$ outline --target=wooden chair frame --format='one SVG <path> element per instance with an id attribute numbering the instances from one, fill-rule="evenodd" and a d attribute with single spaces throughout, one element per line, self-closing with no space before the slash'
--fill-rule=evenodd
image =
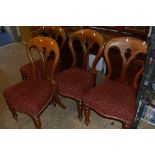
<path id="1" fill-rule="evenodd" d="M 130 64 L 135 57 L 139 54 L 142 53 L 142 54 L 146 54 L 147 49 L 147 45 L 146 42 L 139 39 L 134 38 L 130 37 L 118 37 L 120 38 L 115 38 L 109 41 L 105 46 L 103 55 L 105 59 L 106 65 L 107 67 L 106 80 L 110 79 L 112 71 L 110 59 L 109 61 L 109 55 L 110 49 L 115 47 L 115 48 L 119 49 L 120 54 L 122 59 L 122 69 L 120 75 L 117 79 L 117 81 L 124 83 L 125 82 L 127 70 L 130 65 Z M 133 80 L 131 87 L 135 90 L 138 88 L 138 81 L 143 72 L 143 68 L 145 67 L 142 67 L 136 74 Z M 107 114 L 102 114 L 102 116 L 122 122 L 122 127 L 125 128 L 130 128 L 132 124 L 128 124 L 122 120 L 119 120 L 118 118 L 111 116 L 105 115 Z M 84 106 L 84 110 L 85 120 L 86 125 L 89 125 L 90 119 L 89 120 L 90 114 L 90 109 L 88 106 Z M 129 60 L 128 58 L 127 60 L 125 55 L 127 51 L 125 50 L 129 49 L 131 50 Z"/>
<path id="2" fill-rule="evenodd" d="M 79 40 L 82 46 L 83 52 L 83 58 L 81 68 L 85 70 L 87 70 L 88 57 L 90 52 L 89 50 L 90 50 L 95 43 L 99 44 L 99 49 L 97 54 L 94 60 L 92 65 L 92 69 L 90 70 L 88 70 L 94 74 L 94 79 L 96 79 L 96 75 L 97 71 L 96 69 L 96 65 L 102 55 L 103 50 L 105 45 L 105 42 L 101 34 L 93 30 L 89 29 L 81 29 L 72 33 L 69 39 L 69 45 L 71 52 L 73 60 L 72 63 L 71 67 L 75 68 L 77 63 L 77 59 L 75 50 L 73 44 L 74 40 Z M 83 101 L 77 101 L 77 105 L 78 115 L 79 120 L 81 121 L 82 117 L 83 109 Z M 88 43 L 88 47 L 86 47 L 86 42 Z M 94 87 L 96 84 L 96 82 L 94 82 Z M 74 97 L 73 99 L 75 100 Z"/>

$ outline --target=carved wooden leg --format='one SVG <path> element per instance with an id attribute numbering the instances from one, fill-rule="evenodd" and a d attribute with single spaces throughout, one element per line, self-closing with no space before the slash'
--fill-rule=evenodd
<path id="1" fill-rule="evenodd" d="M 32 117 L 34 124 L 37 129 L 41 129 L 41 124 L 40 117 Z"/>
<path id="2" fill-rule="evenodd" d="M 55 108 L 56 106 L 56 101 L 54 96 L 53 95 L 51 103 L 49 103 L 54 105 Z"/>
<path id="3" fill-rule="evenodd" d="M 81 101 L 77 103 L 78 117 L 80 121 L 82 120 L 83 116 L 83 105 L 82 101 Z"/>
<path id="4" fill-rule="evenodd" d="M 26 80 L 28 78 L 22 74 L 21 73 L 22 80 Z"/>
<path id="5" fill-rule="evenodd" d="M 12 113 L 12 117 L 17 121 L 18 120 L 18 116 L 15 110 L 12 106 L 8 104 L 8 106 L 10 110 Z"/>
<path id="6" fill-rule="evenodd" d="M 66 109 L 66 108 L 62 102 L 60 100 L 57 94 L 55 94 L 54 97 L 56 104 L 57 104 L 64 109 Z"/>
<path id="7" fill-rule="evenodd" d="M 125 129 L 131 129 L 132 125 L 133 124 L 130 124 L 122 123 L 122 128 Z"/>
<path id="8" fill-rule="evenodd" d="M 90 108 L 86 106 L 84 106 L 84 110 L 85 120 L 85 124 L 88 126 L 90 122 L 90 118 L 89 120 L 90 114 Z"/>

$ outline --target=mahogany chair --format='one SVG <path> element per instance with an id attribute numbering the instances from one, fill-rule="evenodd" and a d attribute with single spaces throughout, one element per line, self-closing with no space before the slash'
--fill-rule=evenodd
<path id="1" fill-rule="evenodd" d="M 69 39 L 69 45 L 72 55 L 73 60 L 71 68 L 65 70 L 61 72 L 57 75 L 57 89 L 59 94 L 68 97 L 75 99 L 78 103 L 77 105 L 78 113 L 78 117 L 80 121 L 82 119 L 83 107 L 82 98 L 83 100 L 83 95 L 95 84 L 96 78 L 96 65 L 103 50 L 104 46 L 104 41 L 101 34 L 93 30 L 87 29 L 82 29 L 72 33 Z M 77 59 L 74 45 L 74 41 L 79 41 L 82 47 L 83 51 L 83 59 L 81 67 L 76 67 L 77 61 Z M 97 53 L 97 55 L 93 62 L 92 69 L 88 71 L 87 68 L 88 57 L 90 52 L 94 45 L 96 43 L 99 47 Z"/>
<path id="2" fill-rule="evenodd" d="M 29 115 L 32 119 L 36 128 L 41 128 L 41 124 L 40 117 L 41 114 L 55 96 L 56 96 L 55 92 L 55 84 L 56 80 L 55 77 L 55 73 L 59 58 L 59 48 L 55 40 L 54 40 L 50 38 L 40 36 L 38 37 L 33 38 L 28 42 L 27 46 L 27 50 L 28 56 L 31 62 L 33 71 L 33 72 L 32 76 L 34 77 L 23 81 L 8 88 L 4 91 L 4 96 L 6 100 L 8 106 L 11 112 L 12 112 L 13 118 L 17 120 L 17 115 L 16 111 L 25 113 Z M 46 80 L 39 78 L 36 77 L 36 69 L 32 55 L 31 50 L 34 47 L 38 49 L 42 59 L 41 58 L 44 72 L 44 77 L 48 78 L 50 80 Z M 51 71 L 50 78 L 46 71 L 47 67 L 48 56 L 52 53 L 54 54 L 53 63 L 51 63 Z M 43 49 L 46 54 L 46 58 L 44 57 L 42 53 Z"/>
<path id="3" fill-rule="evenodd" d="M 40 26 L 40 28 L 35 31 L 34 32 L 33 30 L 32 37 L 37 37 L 39 35 L 43 36 L 50 37 L 57 41 L 57 42 L 60 50 L 60 52 L 63 47 L 65 43 L 66 39 L 66 37 L 65 32 L 63 27 L 59 26 Z"/>
<path id="4" fill-rule="evenodd" d="M 131 126 L 136 114 L 136 91 L 138 87 L 140 77 L 143 72 L 143 68 L 146 55 L 147 46 L 145 42 L 141 40 L 135 38 L 129 37 L 118 37 L 120 38 L 115 38 L 108 42 L 105 47 L 104 52 L 104 56 L 106 63 L 107 67 L 106 80 L 102 83 L 98 85 L 85 94 L 83 101 L 84 101 L 84 109 L 85 121 L 86 125 L 89 125 L 90 119 L 89 120 L 90 114 L 90 109 L 92 109 L 102 116 L 107 118 L 114 119 L 121 122 L 123 128 L 131 128 Z M 114 69 L 118 76 L 116 77 L 113 76 Z M 113 64 L 115 58 L 117 58 L 117 64 Z M 120 66 L 116 70 L 113 68 Z M 117 57 L 116 55 L 117 52 Z"/>
<path id="5" fill-rule="evenodd" d="M 57 41 L 57 42 L 59 46 L 60 51 L 61 51 L 65 43 L 66 39 L 66 37 L 65 32 L 63 28 L 59 26 L 43 26 L 41 27 L 35 31 L 33 31 L 32 36 L 32 37 L 43 36 L 50 37 Z M 23 80 L 25 80 L 29 78 L 32 78 L 32 72 L 33 72 L 31 63 L 27 63 L 29 64 L 26 64 L 20 68 L 20 72 Z M 37 77 L 42 78 L 43 74 L 43 70 L 41 60 L 38 60 L 34 62 L 34 63 L 36 67 Z M 50 65 L 50 60 L 49 62 L 49 67 Z M 60 61 L 59 64 L 60 66 Z M 52 57 L 51 58 L 52 60 Z"/>

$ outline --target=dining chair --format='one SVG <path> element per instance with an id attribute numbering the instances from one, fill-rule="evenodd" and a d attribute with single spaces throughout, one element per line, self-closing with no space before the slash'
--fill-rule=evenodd
<path id="1" fill-rule="evenodd" d="M 57 41 L 57 42 L 59 46 L 60 51 L 61 51 L 64 46 L 66 39 L 65 31 L 64 31 L 63 27 L 57 26 L 42 26 L 38 29 L 34 31 L 33 30 L 32 37 L 43 36 L 50 37 Z M 33 72 L 32 68 L 32 64 L 31 63 L 27 63 L 29 64 L 26 64 L 20 67 L 20 72 L 23 80 L 25 80 L 29 78 L 32 78 L 32 72 Z M 43 71 L 41 59 L 34 61 L 34 63 L 36 67 L 37 77 L 42 78 L 43 76 Z M 60 60 L 61 58 L 61 53 L 60 53 L 60 57 L 58 67 L 57 69 L 59 69 L 59 67 L 61 64 Z M 49 68 L 51 65 L 49 60 L 49 62 Z M 52 55 L 51 58 L 52 60 Z"/>
<path id="2" fill-rule="evenodd" d="M 59 48 L 56 41 L 50 38 L 41 36 L 33 38 L 28 42 L 27 47 L 28 58 L 30 59 L 32 66 L 33 73 L 32 74 L 33 78 L 28 79 L 21 82 L 12 86 L 11 86 L 5 90 L 4 91 L 4 97 L 9 108 L 12 113 L 13 117 L 13 118 L 17 120 L 17 111 L 20 112 L 25 113 L 31 117 L 33 121 L 36 128 L 41 128 L 41 124 L 40 117 L 41 114 L 51 102 L 51 100 L 56 96 L 55 91 L 56 87 L 55 86 L 56 81 L 55 74 L 59 58 Z M 41 57 L 41 60 L 44 72 L 44 77 L 48 78 L 49 80 L 42 79 L 37 77 L 36 74 L 36 66 L 35 68 L 33 57 L 31 52 L 33 47 L 37 48 Z M 51 63 L 51 72 L 50 76 L 46 73 L 48 57 L 52 52 L 54 55 L 53 63 Z M 46 54 L 45 58 L 42 53 L 43 49 Z"/>
<path id="3" fill-rule="evenodd" d="M 83 99 L 84 105 L 85 124 L 88 126 L 90 122 L 90 108 L 96 112 L 102 116 L 106 118 L 113 119 L 122 122 L 122 128 L 131 128 L 131 126 L 136 114 L 136 92 L 138 88 L 140 78 L 143 72 L 143 71 L 147 48 L 147 44 L 142 40 L 130 37 L 118 37 L 120 38 L 115 38 L 109 41 L 106 45 L 104 51 L 104 56 L 107 68 L 106 78 L 105 81 L 95 87 L 86 93 Z M 117 76 L 114 76 L 114 72 Z M 113 59 L 117 59 L 116 61 Z"/>
<path id="4" fill-rule="evenodd" d="M 72 33 L 69 39 L 69 45 L 73 59 L 71 68 L 65 70 L 61 72 L 57 75 L 57 82 L 56 84 L 58 93 L 63 96 L 69 97 L 77 101 L 78 117 L 81 122 L 83 110 L 83 96 L 89 89 L 95 85 L 97 71 L 96 70 L 96 65 L 103 50 L 104 46 L 104 42 L 103 38 L 101 34 L 93 30 L 89 29 L 82 29 Z M 77 67 L 77 58 L 76 53 L 81 52 L 79 51 L 75 51 L 75 41 L 79 41 L 83 50 L 82 58 L 82 62 L 81 66 Z M 98 48 L 96 52 L 97 55 L 93 62 L 92 69 L 88 70 L 88 60 L 89 54 L 92 50 L 95 45 L 97 46 L 98 44 Z"/>

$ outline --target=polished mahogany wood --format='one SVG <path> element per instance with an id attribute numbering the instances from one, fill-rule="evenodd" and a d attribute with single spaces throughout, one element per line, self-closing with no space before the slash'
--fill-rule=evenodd
<path id="1" fill-rule="evenodd" d="M 64 27 L 56 26 L 41 26 L 39 27 L 35 30 L 32 32 L 32 37 L 43 36 L 49 37 L 52 38 L 57 41 L 60 51 L 62 51 L 63 48 L 66 41 L 66 37 L 65 32 L 63 28 Z M 25 74 L 25 65 L 20 68 L 21 75 L 23 80 L 27 80 L 25 79 L 29 78 L 27 74 L 28 70 Z M 60 53 L 60 57 L 59 61 L 58 68 L 60 71 L 62 60 L 61 61 L 63 53 L 64 52 Z M 30 66 L 28 66 L 29 68 L 29 70 L 31 70 Z M 38 65 L 40 64 L 35 64 Z"/>
<path id="2" fill-rule="evenodd" d="M 40 35 L 50 37 L 57 41 L 57 42 L 59 46 L 60 52 L 64 46 L 66 40 L 66 36 L 64 28 L 60 26 L 40 26 L 37 30 L 33 31 L 32 36 L 33 37 L 39 36 Z M 61 39 L 60 43 L 59 44 L 59 39 Z"/>
<path id="3" fill-rule="evenodd" d="M 13 106 L 10 104 L 9 105 L 9 101 L 8 103 L 7 100 L 6 101 L 7 103 L 9 106 L 8 105 L 10 112 L 11 110 L 12 116 L 17 122 L 18 120 L 18 115 L 15 110 Z"/>
<path id="4" fill-rule="evenodd" d="M 146 56 L 147 46 L 146 42 L 143 41 L 139 39 L 130 37 L 118 37 L 120 38 L 115 38 L 110 40 L 105 46 L 103 55 L 106 63 L 107 69 L 106 76 L 106 80 L 111 79 L 111 77 L 114 67 L 113 69 L 112 63 L 113 63 L 110 58 L 110 52 L 114 50 L 111 49 L 117 49 L 119 52 L 119 58 L 122 60 L 119 60 L 121 65 L 119 69 L 120 69 L 120 74 L 115 80 L 121 83 L 123 83 L 129 85 L 129 83 L 127 82 L 129 74 L 128 73 L 131 64 L 132 65 L 140 65 L 139 70 L 137 70 L 136 74 L 133 76 L 132 77 L 131 87 L 135 90 L 137 90 L 139 82 L 140 76 L 142 75 L 144 66 L 144 62 L 145 61 L 141 62 L 142 60 L 135 61 L 136 58 L 140 55 Z M 131 128 L 132 122 L 128 123 L 126 122 L 122 119 L 112 116 L 110 116 L 105 113 L 99 113 L 103 116 L 107 118 L 116 120 L 122 122 L 122 128 Z M 85 122 L 88 127 L 90 121 L 90 119 L 89 121 L 90 111 L 90 107 L 89 107 L 85 105 L 84 108 L 85 118 Z"/>
<path id="5" fill-rule="evenodd" d="M 35 79 L 36 75 L 36 70 L 33 57 L 31 51 L 32 47 L 33 47 L 37 48 L 41 57 L 43 66 L 44 73 L 44 77 L 47 79 L 50 78 L 51 84 L 54 85 L 56 81 L 55 76 L 55 71 L 56 71 L 59 58 L 59 48 L 56 41 L 52 39 L 47 37 L 40 36 L 38 37 L 33 38 L 28 42 L 27 47 L 27 54 L 30 61 L 32 65 L 33 69 L 33 76 Z M 48 55 L 49 57 L 51 52 L 52 54 L 52 50 L 54 53 L 54 57 L 55 57 L 52 63 L 51 64 L 51 68 L 50 73 L 51 71 L 50 77 L 48 77 L 49 75 L 47 72 L 48 57 Z"/>
<path id="6" fill-rule="evenodd" d="M 13 118 L 17 120 L 17 115 L 16 111 L 22 112 L 28 114 L 32 119 L 36 128 L 41 128 L 41 123 L 40 116 L 41 114 L 49 104 L 53 97 L 55 99 L 57 96 L 55 83 L 56 85 L 56 76 L 55 74 L 58 63 L 59 57 L 59 48 L 56 41 L 52 39 L 47 37 L 40 36 L 38 37 L 33 38 L 28 42 L 27 47 L 27 54 L 33 68 L 33 79 L 29 79 L 9 88 L 4 91 L 4 95 L 6 99 L 6 101 L 11 112 L 12 112 Z M 38 50 L 41 57 L 42 62 L 44 71 L 45 79 L 46 77 L 49 81 L 44 80 L 37 78 L 36 77 L 36 69 L 35 67 L 31 49 L 33 48 L 34 47 Z M 42 93 L 48 93 L 47 96 L 45 94 L 44 98 L 37 101 L 37 100 L 34 95 L 35 100 L 34 101 L 31 94 L 29 97 L 28 94 L 26 98 L 19 93 L 20 94 L 14 94 L 13 96 L 13 90 L 17 89 L 17 88 L 22 91 L 22 93 L 26 95 L 27 91 L 33 91 L 31 92 L 38 95 Z M 50 70 L 51 74 L 50 75 L 46 74 L 47 65 L 48 57 L 52 52 L 54 55 L 54 59 L 53 57 Z M 33 82 L 37 82 L 38 80 L 38 90 L 37 87 L 37 83 L 35 84 L 36 88 L 35 87 L 34 91 L 31 85 L 30 86 L 27 84 L 32 84 Z M 43 87 L 45 85 L 44 89 L 42 89 L 46 91 L 44 92 L 40 89 L 40 88 L 40 83 Z M 25 104 L 26 102 L 30 102 L 28 103 L 33 105 L 29 105 L 28 109 Z M 15 102 L 19 102 L 17 104 L 13 103 Z M 35 104 L 33 102 L 39 102 Z M 26 101 L 23 104 L 22 102 Z M 21 101 L 20 105 L 19 101 Z M 40 103 L 40 102 L 44 102 L 44 103 Z M 37 89 L 37 92 L 33 92 L 36 91 Z M 32 109 L 29 108 L 33 107 L 32 108 Z M 9 97 L 12 96 L 11 98 Z"/>
<path id="7" fill-rule="evenodd" d="M 85 122 L 86 126 L 88 126 L 90 122 L 90 108 L 88 106 L 84 105 L 84 110 Z"/>
<path id="8" fill-rule="evenodd" d="M 116 79 L 120 82 L 124 82 L 123 83 L 126 81 L 128 68 L 129 68 L 133 60 L 140 54 L 142 54 L 146 56 L 147 46 L 146 42 L 136 38 L 128 37 L 118 37 L 120 38 L 115 38 L 109 41 L 106 45 L 104 51 L 104 55 L 107 67 L 107 70 L 106 79 L 110 79 L 112 72 L 112 68 L 111 66 L 112 62 L 110 62 L 110 57 L 109 59 L 110 51 L 113 47 L 114 48 L 118 49 L 120 53 L 121 60 L 119 61 L 122 61 L 121 71 L 119 77 Z M 133 77 L 132 87 L 135 89 L 137 89 L 138 85 L 138 81 L 143 71 L 143 65 L 140 70 L 136 73 L 135 77 Z M 129 57 L 126 56 L 126 53 L 127 55 L 129 50 Z"/>
<path id="9" fill-rule="evenodd" d="M 96 65 L 99 59 L 102 54 L 104 48 L 105 42 L 101 34 L 93 30 L 89 29 L 82 29 L 77 31 L 76 31 L 71 34 L 69 41 L 69 47 L 70 47 L 73 59 L 72 63 L 72 67 L 76 67 L 77 61 L 76 53 L 73 45 L 73 41 L 76 40 L 80 41 L 82 47 L 83 53 L 83 58 L 81 67 L 86 70 L 87 70 L 88 58 L 89 55 L 91 51 L 90 49 L 93 48 L 94 44 L 98 44 L 99 48 L 99 49 L 96 54 L 96 58 L 94 60 L 92 66 L 92 70 L 91 70 L 95 75 L 96 73 Z"/>
<path id="10" fill-rule="evenodd" d="M 132 123 L 130 124 L 122 123 L 122 128 L 125 129 L 130 129 L 132 127 Z"/>
<path id="11" fill-rule="evenodd" d="M 34 116 L 36 117 L 32 117 L 32 119 L 36 128 L 39 129 L 41 129 L 41 124 L 40 117 L 38 116 Z"/>
<path id="12" fill-rule="evenodd" d="M 96 77 L 96 73 L 97 73 L 96 69 L 96 65 L 99 59 L 102 54 L 105 43 L 105 42 L 101 34 L 93 30 L 89 29 L 80 29 L 82 30 L 78 30 L 72 33 L 69 39 L 69 46 L 72 56 L 72 63 L 71 68 L 75 69 L 79 67 L 80 68 L 83 70 L 85 70 L 92 73 L 92 74 L 89 75 L 93 77 L 92 79 L 95 79 L 94 82 L 95 83 Z M 96 52 L 96 56 L 94 60 L 92 65 L 92 69 L 88 69 L 87 67 L 88 61 L 88 57 L 94 45 L 98 44 L 98 51 Z M 74 97 L 75 98 L 71 97 L 74 99 L 79 103 L 77 103 L 78 117 L 80 121 L 81 121 L 83 113 L 83 103 L 81 99 Z M 81 65 L 77 67 L 77 53 L 81 51 L 78 50 L 76 50 L 80 48 L 75 48 L 75 44 L 74 44 L 77 40 L 82 48 L 82 63 Z M 68 97 L 74 96 L 72 94 L 68 94 Z M 68 83 L 68 87 L 69 86 L 72 84 Z M 62 94 L 60 89 L 60 94 L 63 95 L 63 92 Z M 66 73 L 68 73 L 66 69 L 65 72 Z M 67 70 L 70 71 L 70 70 L 71 69 Z M 75 81 L 77 81 L 76 78 Z M 67 95 L 65 94 L 64 94 L 65 96 Z M 70 93 L 72 93 L 71 91 Z M 62 72 L 63 74 L 63 71 Z M 65 82 L 65 79 L 64 80 Z M 77 84 L 78 86 L 78 83 Z"/>
<path id="13" fill-rule="evenodd" d="M 49 80 L 50 80 L 52 87 L 51 87 L 53 90 L 53 99 L 54 101 L 57 96 L 55 86 L 56 81 L 55 72 L 58 64 L 59 56 L 59 48 L 56 41 L 50 38 L 41 36 L 37 36 L 39 37 L 35 37 L 30 40 L 27 45 L 27 54 L 30 61 L 32 65 L 33 69 L 33 75 L 35 79 L 36 77 L 36 71 L 33 58 L 31 51 L 32 46 L 33 47 L 37 48 L 41 57 L 43 66 L 44 73 L 44 77 Z M 48 56 L 52 53 L 54 53 L 54 57 L 53 62 L 51 65 L 51 70 L 50 78 L 49 76 L 48 78 L 49 74 L 47 74 L 47 70 Z M 32 119 L 36 128 L 41 128 L 41 123 L 39 115 L 38 114 L 34 117 L 32 117 Z"/>
<path id="14" fill-rule="evenodd" d="M 36 47 L 37 48 L 39 53 L 41 57 L 43 68 L 44 77 L 46 80 L 50 80 L 52 85 L 54 89 L 54 93 L 53 100 L 54 105 L 58 104 L 60 106 L 64 109 L 66 108 L 61 102 L 58 96 L 55 88 L 56 78 L 57 67 L 59 59 L 59 48 L 56 41 L 47 37 L 39 36 L 38 37 L 32 38 L 27 45 L 27 54 L 30 61 L 32 65 L 33 69 L 33 77 L 36 78 L 36 70 L 33 58 L 31 53 L 31 49 L 32 47 Z M 54 53 L 54 60 L 49 59 L 53 50 Z M 52 61 L 51 66 L 51 67 L 50 71 L 48 70 L 49 66 L 49 61 Z M 48 73 L 50 72 L 50 74 Z"/>
<path id="15" fill-rule="evenodd" d="M 78 102 L 77 104 L 78 116 L 79 120 L 81 121 L 83 117 L 83 103 L 82 102 Z"/>

